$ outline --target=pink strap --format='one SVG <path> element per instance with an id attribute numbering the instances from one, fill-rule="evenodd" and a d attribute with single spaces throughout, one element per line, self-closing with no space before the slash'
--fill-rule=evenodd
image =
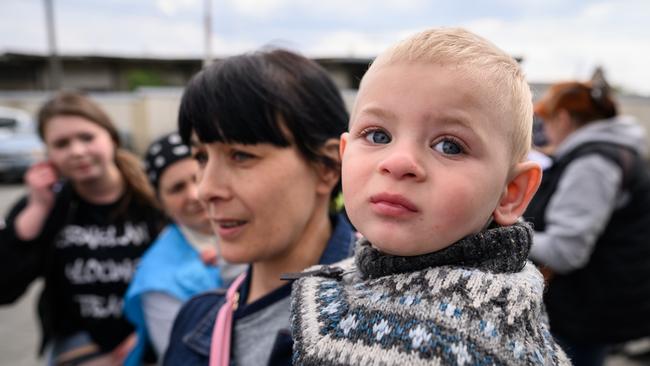
<path id="1" fill-rule="evenodd" d="M 230 357 L 231 334 L 233 313 L 238 301 L 238 290 L 247 275 L 243 272 L 234 280 L 228 289 L 226 295 L 226 301 L 221 307 L 217 315 L 216 322 L 213 330 L 209 364 L 211 366 L 228 366 Z"/>

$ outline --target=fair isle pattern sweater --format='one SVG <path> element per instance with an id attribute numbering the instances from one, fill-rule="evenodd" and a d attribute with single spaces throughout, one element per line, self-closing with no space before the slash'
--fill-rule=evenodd
<path id="1" fill-rule="evenodd" d="M 532 230 L 526 223 L 511 226 L 490 229 L 468 237 L 438 252 L 412 257 L 399 257 L 382 254 L 362 240 L 357 249 L 356 262 L 351 258 L 333 265 L 341 269 L 317 267 L 311 269 L 307 275 L 294 283 L 292 302 L 292 333 L 294 340 L 294 365 L 570 365 L 568 359 L 549 333 L 548 323 L 542 300 L 543 280 L 539 272 L 526 258 L 531 244 Z"/>

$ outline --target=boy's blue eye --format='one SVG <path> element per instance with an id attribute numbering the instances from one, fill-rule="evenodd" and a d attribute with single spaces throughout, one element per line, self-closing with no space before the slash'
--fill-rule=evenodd
<path id="1" fill-rule="evenodd" d="M 439 142 L 434 145 L 434 149 L 437 151 L 447 155 L 457 155 L 463 153 L 463 149 L 462 146 L 453 140 L 446 139 Z"/>
<path id="2" fill-rule="evenodd" d="M 391 138 L 386 132 L 379 130 L 375 130 L 368 132 L 365 137 L 367 141 L 377 144 L 386 144 L 391 142 Z"/>

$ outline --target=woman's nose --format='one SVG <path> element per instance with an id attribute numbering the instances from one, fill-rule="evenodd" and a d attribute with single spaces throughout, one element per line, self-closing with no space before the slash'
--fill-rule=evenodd
<path id="1" fill-rule="evenodd" d="M 385 174 L 393 176 L 396 179 L 407 179 L 422 180 L 427 175 L 416 153 L 412 149 L 408 149 L 397 146 L 395 148 L 387 152 L 387 154 L 379 164 L 378 168 L 381 174 Z"/>
<path id="2" fill-rule="evenodd" d="M 196 179 L 189 184 L 187 190 L 187 196 L 189 200 L 195 201 L 199 200 L 198 187 L 199 182 L 197 176 Z"/>
<path id="3" fill-rule="evenodd" d="M 228 199 L 230 193 L 228 181 L 229 181 L 227 169 L 222 169 L 219 163 L 210 159 L 205 165 L 200 173 L 197 177 L 196 194 L 199 200 L 206 204 L 215 201 Z"/>

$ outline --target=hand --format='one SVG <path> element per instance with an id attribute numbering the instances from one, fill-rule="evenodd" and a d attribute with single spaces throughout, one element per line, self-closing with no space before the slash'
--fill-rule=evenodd
<path id="1" fill-rule="evenodd" d="M 45 210 L 49 211 L 54 204 L 55 194 L 52 189 L 54 185 L 59 179 L 56 169 L 52 163 L 47 161 L 34 164 L 26 173 L 24 179 L 29 191 L 29 204 L 34 205 Z"/>
<path id="2" fill-rule="evenodd" d="M 216 247 L 215 248 L 209 247 L 209 248 L 202 249 L 200 253 L 200 257 L 203 263 L 207 265 L 211 265 L 213 266 L 217 265 L 218 261 L 218 253 Z"/>
<path id="3" fill-rule="evenodd" d="M 126 338 L 116 347 L 112 350 L 110 354 L 113 365 L 123 365 L 126 358 L 135 346 L 137 342 L 137 333 L 132 333 Z"/>
<path id="4" fill-rule="evenodd" d="M 548 267 L 546 266 L 541 265 L 538 267 L 543 276 L 545 285 L 549 285 L 547 284 L 552 280 L 555 275 L 554 271 Z"/>

